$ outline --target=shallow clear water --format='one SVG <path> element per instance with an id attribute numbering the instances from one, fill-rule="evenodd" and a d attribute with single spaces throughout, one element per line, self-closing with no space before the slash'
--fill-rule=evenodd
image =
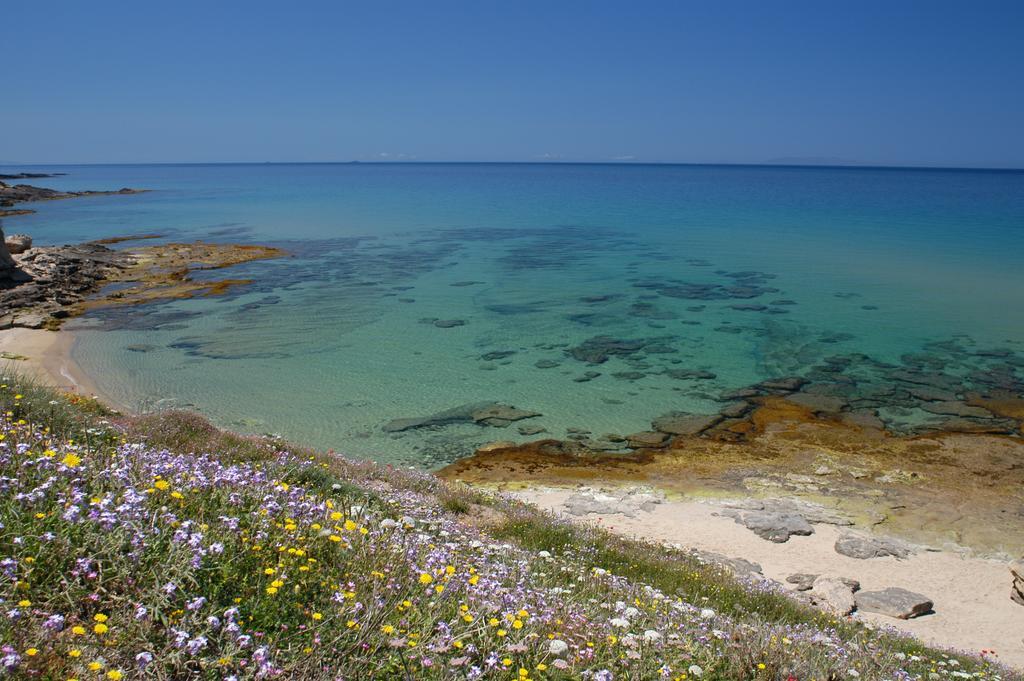
<path id="1" fill-rule="evenodd" d="M 717 411 L 720 394 L 771 376 L 807 373 L 830 357 L 866 355 L 879 366 L 926 354 L 955 374 L 979 369 L 971 349 L 1001 348 L 1024 356 L 1024 172 L 687 166 L 443 164 L 76 166 L 57 168 L 69 176 L 32 182 L 64 189 L 152 188 L 149 194 L 75 199 L 34 205 L 38 214 L 5 220 L 7 232 L 29 232 L 42 244 L 157 231 L 174 240 L 249 241 L 281 245 L 294 257 L 243 266 L 229 276 L 252 276 L 258 284 L 228 297 L 181 302 L 78 320 L 76 358 L 112 398 L 136 407 L 192 406 L 232 429 L 267 432 L 377 460 L 434 466 L 466 454 L 483 441 L 524 439 L 517 426 L 538 426 L 561 438 L 568 428 L 624 433 L 647 429 L 651 418 L 670 410 Z M 464 424 L 392 434 L 381 429 L 391 419 L 420 416 L 479 401 L 497 401 L 544 414 L 503 429 Z M 644 345 L 595 366 L 566 351 L 600 335 Z M 463 320 L 464 325 L 439 328 L 433 320 Z M 714 378 L 686 376 L 686 370 L 714 373 Z M 579 383 L 588 370 L 602 375 Z"/>

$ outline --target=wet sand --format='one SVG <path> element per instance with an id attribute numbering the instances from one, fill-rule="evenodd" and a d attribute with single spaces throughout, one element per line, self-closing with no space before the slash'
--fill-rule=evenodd
<path id="1" fill-rule="evenodd" d="M 0 365 L 25 374 L 47 385 L 69 392 L 98 398 L 105 404 L 121 411 L 126 411 L 124 407 L 100 392 L 92 380 L 73 359 L 73 350 L 76 340 L 73 332 L 18 328 L 0 330 L 0 351 L 6 359 L 0 358 Z"/>

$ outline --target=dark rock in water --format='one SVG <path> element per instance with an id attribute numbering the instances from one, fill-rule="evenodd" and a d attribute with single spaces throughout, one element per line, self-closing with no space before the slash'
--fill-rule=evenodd
<path id="1" fill-rule="evenodd" d="M 463 326 L 467 323 L 463 320 L 459 319 L 453 319 L 451 320 L 439 320 L 433 321 L 433 326 L 440 328 L 451 328 L 456 327 Z"/>
<path id="2" fill-rule="evenodd" d="M 722 396 L 720 401 L 727 401 L 757 397 L 761 395 L 761 392 L 757 389 L 748 387 L 739 389 L 723 395 Z"/>
<path id="3" fill-rule="evenodd" d="M 811 410 L 816 413 L 836 413 L 842 410 L 847 404 L 846 400 L 840 397 L 804 392 L 800 392 L 789 395 L 785 400 Z"/>
<path id="4" fill-rule="evenodd" d="M 643 372 L 633 371 L 628 371 L 626 372 L 618 372 L 610 374 L 615 378 L 622 380 L 638 380 L 647 376 Z"/>
<path id="5" fill-rule="evenodd" d="M 645 431 L 627 435 L 626 439 L 630 448 L 638 449 L 643 448 L 658 448 L 663 447 L 668 443 L 669 436 L 665 433 L 649 431 Z"/>
<path id="6" fill-rule="evenodd" d="M 877 613 L 900 619 L 908 619 L 931 612 L 933 608 L 933 602 L 925 596 L 905 589 L 894 587 L 890 587 L 883 590 L 861 592 L 855 595 L 855 603 L 858 610 Z"/>
<path id="7" fill-rule="evenodd" d="M 956 393 L 927 386 L 914 386 L 909 389 L 910 395 L 921 400 L 926 401 L 952 402 L 957 400 Z"/>
<path id="8" fill-rule="evenodd" d="M 678 351 L 670 345 L 654 343 L 649 345 L 644 346 L 643 351 L 647 354 L 672 354 Z"/>
<path id="9" fill-rule="evenodd" d="M 622 340 L 607 336 L 595 336 L 585 341 L 579 345 L 566 350 L 568 355 L 580 361 L 596 364 L 604 363 L 612 356 L 628 356 L 639 352 L 647 342 L 643 340 Z"/>
<path id="10" fill-rule="evenodd" d="M 938 424 L 933 428 L 938 431 L 974 434 L 1013 434 L 1017 432 L 1018 424 L 1014 419 L 990 419 L 978 420 L 967 418 L 951 418 Z"/>
<path id="11" fill-rule="evenodd" d="M 533 365 L 537 368 L 541 369 L 545 369 L 554 368 L 560 366 L 560 362 L 550 360 L 542 359 L 544 360 L 539 360 Z"/>
<path id="12" fill-rule="evenodd" d="M 790 306 L 797 305 L 796 301 L 788 299 L 777 299 L 779 300 L 774 300 L 769 304 L 776 306 Z"/>
<path id="13" fill-rule="evenodd" d="M 652 423 L 652 428 L 657 431 L 674 435 L 690 436 L 699 434 L 721 421 L 723 417 L 718 414 L 690 414 L 683 412 L 673 412 L 657 418 Z"/>
<path id="14" fill-rule="evenodd" d="M 524 425 L 518 427 L 518 431 L 521 435 L 526 436 L 530 436 L 548 432 L 546 428 L 540 426 Z"/>
<path id="15" fill-rule="evenodd" d="M 487 425 L 499 427 L 504 427 L 515 421 L 541 416 L 541 413 L 518 409 L 511 406 L 499 404 L 494 405 L 474 411 L 471 415 L 473 421 Z"/>
<path id="16" fill-rule="evenodd" d="M 157 346 L 149 344 L 134 344 L 126 346 L 125 350 L 132 352 L 145 353 L 150 352 L 157 349 Z"/>
<path id="17" fill-rule="evenodd" d="M 450 284 L 450 286 L 455 287 L 466 287 L 481 284 L 485 282 L 477 281 L 461 281 L 455 282 Z"/>
<path id="18" fill-rule="evenodd" d="M 690 306 L 686 308 L 687 311 L 694 312 L 700 312 L 705 310 L 707 306 L 705 305 L 698 305 L 696 306 Z"/>
<path id="19" fill-rule="evenodd" d="M 678 380 L 709 380 L 714 379 L 718 376 L 712 372 L 704 370 L 686 369 L 671 369 L 664 371 L 665 375 Z"/>
<path id="20" fill-rule="evenodd" d="M 475 423 L 500 427 L 504 427 L 517 420 L 539 416 L 539 413 L 522 410 L 495 402 L 483 402 L 463 405 L 428 416 L 398 419 L 392 420 L 383 426 L 384 432 L 400 432 L 423 427 L 442 426 L 454 423 Z"/>
<path id="21" fill-rule="evenodd" d="M 590 381 L 602 375 L 598 372 L 588 371 L 581 376 L 573 379 L 575 383 L 576 382 L 581 383 Z"/>
<path id="22" fill-rule="evenodd" d="M 593 303 L 608 302 L 620 297 L 618 294 L 608 294 L 602 295 L 587 296 L 580 298 L 580 301 L 586 303 Z"/>
<path id="23" fill-rule="evenodd" d="M 751 403 L 744 401 L 740 401 L 728 405 L 722 408 L 719 412 L 722 416 L 729 418 L 738 418 L 749 412 L 754 407 Z"/>
<path id="24" fill-rule="evenodd" d="M 859 559 L 866 559 L 890 556 L 902 559 L 909 557 L 913 552 L 912 548 L 904 542 L 888 538 L 854 534 L 842 535 L 836 542 L 834 548 L 837 553 Z"/>
<path id="25" fill-rule="evenodd" d="M 921 405 L 921 409 L 930 413 L 968 418 L 990 418 L 994 414 L 983 408 L 974 406 L 970 406 L 962 402 L 956 401 L 928 403 Z"/>
<path id="26" fill-rule="evenodd" d="M 755 304 L 734 304 L 728 306 L 732 309 L 740 311 L 763 311 L 768 309 L 767 305 Z"/>
<path id="27" fill-rule="evenodd" d="M 506 351 L 495 351 L 489 352 L 481 356 L 481 359 L 488 361 L 492 361 L 506 358 L 515 355 L 517 351 L 511 350 Z"/>
<path id="28" fill-rule="evenodd" d="M 766 380 L 758 384 L 760 388 L 771 391 L 795 392 L 808 383 L 807 379 L 800 377 L 785 377 Z"/>
<path id="29" fill-rule="evenodd" d="M 869 311 L 877 310 L 880 308 L 876 305 L 863 305 L 862 304 L 861 309 Z"/>
<path id="30" fill-rule="evenodd" d="M 865 428 L 881 430 L 885 428 L 885 424 L 877 415 L 873 410 L 857 410 L 842 415 L 842 421 L 861 428 Z"/>

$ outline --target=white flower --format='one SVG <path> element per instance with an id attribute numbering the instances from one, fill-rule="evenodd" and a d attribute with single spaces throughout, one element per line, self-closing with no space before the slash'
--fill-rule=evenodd
<path id="1" fill-rule="evenodd" d="M 714 618 L 716 613 L 713 609 L 705 608 L 700 611 L 699 616 L 703 619 L 709 619 Z"/>
<path id="2" fill-rule="evenodd" d="M 688 670 L 689 675 L 699 678 L 703 675 L 703 669 L 699 666 L 695 664 L 690 666 Z"/>
<path id="3" fill-rule="evenodd" d="M 655 643 L 659 641 L 663 638 L 661 633 L 657 631 L 653 630 L 647 630 L 643 632 L 643 638 L 645 642 L 650 643 Z"/>
<path id="4" fill-rule="evenodd" d="M 606 574 L 607 574 L 607 570 L 600 568 L 596 567 L 594 568 L 593 569 L 593 574 L 597 576 L 602 576 Z"/>
<path id="5" fill-rule="evenodd" d="M 539 557 L 543 559 L 547 559 L 551 557 L 551 553 L 545 550 L 543 550 L 538 553 Z"/>
<path id="6" fill-rule="evenodd" d="M 610 624 L 615 627 L 622 628 L 627 628 L 631 625 L 628 620 L 622 617 L 610 619 Z"/>
<path id="7" fill-rule="evenodd" d="M 549 642 L 549 651 L 550 655 L 559 656 L 569 651 L 569 647 L 567 643 L 558 639 L 554 639 Z"/>
<path id="8" fill-rule="evenodd" d="M 848 675 L 855 678 L 860 676 L 859 672 L 858 672 L 854 669 L 848 669 L 847 672 Z"/>
<path id="9" fill-rule="evenodd" d="M 386 529 L 390 529 L 394 528 L 398 526 L 398 522 L 389 518 L 385 518 L 387 519 L 382 520 L 380 524 L 382 528 Z"/>
<path id="10" fill-rule="evenodd" d="M 629 607 L 624 610 L 623 615 L 628 618 L 634 618 L 640 615 L 640 611 L 634 607 Z"/>

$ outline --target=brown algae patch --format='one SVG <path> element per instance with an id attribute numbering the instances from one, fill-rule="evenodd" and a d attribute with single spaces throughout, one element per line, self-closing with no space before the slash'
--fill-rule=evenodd
<path id="1" fill-rule="evenodd" d="M 249 262 L 282 257 L 288 254 L 280 249 L 267 246 L 196 242 L 165 244 L 135 248 L 128 251 L 129 263 L 124 269 L 114 272 L 104 284 L 126 284 L 108 293 L 102 293 L 83 302 L 81 311 L 117 305 L 133 305 L 189 298 L 221 295 L 236 287 L 252 283 L 250 279 L 229 278 L 216 280 L 196 280 L 193 275 L 198 272 L 222 269 Z M 148 235 L 139 238 L 155 238 Z"/>
<path id="2" fill-rule="evenodd" d="M 713 435 L 676 437 L 667 448 L 612 455 L 585 451 L 572 441 L 544 440 L 517 445 L 509 443 L 483 448 L 473 455 L 441 469 L 440 477 L 489 486 L 575 486 L 581 484 L 644 484 L 672 493 L 700 497 L 744 496 L 798 498 L 841 509 L 863 527 L 882 525 L 886 532 L 933 545 L 957 544 L 987 553 L 1024 553 L 1024 442 L 1020 438 L 985 434 L 939 433 L 901 437 L 833 419 L 822 419 L 773 398 L 767 398 L 752 416 L 744 441 L 717 440 Z"/>

